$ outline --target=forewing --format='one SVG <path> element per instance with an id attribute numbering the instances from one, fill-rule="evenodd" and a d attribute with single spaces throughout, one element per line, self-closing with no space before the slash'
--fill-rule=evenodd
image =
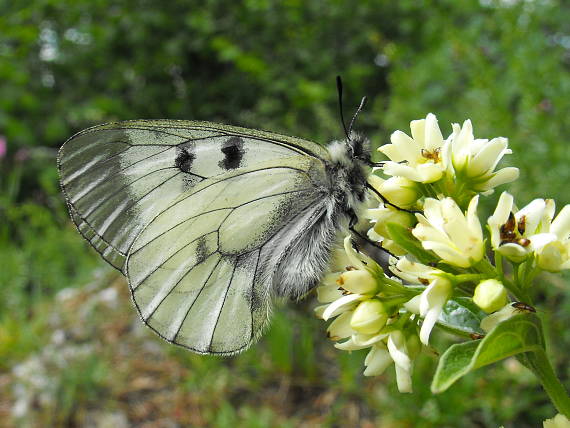
<path id="1" fill-rule="evenodd" d="M 271 302 L 270 277 L 263 263 L 264 254 L 275 236 L 305 216 L 322 198 L 322 184 L 325 179 L 323 164 L 309 157 L 298 156 L 286 162 L 268 163 L 252 169 L 238 171 L 204 181 L 172 203 L 170 207 L 155 217 L 136 239 L 128 256 L 126 270 L 134 301 L 143 321 L 165 339 L 200 353 L 231 354 L 244 350 L 261 332 L 267 320 Z"/>
<path id="2" fill-rule="evenodd" d="M 326 150 L 314 143 L 295 138 L 259 131 L 205 122 L 153 120 L 120 122 L 102 125 L 80 132 L 65 143 L 60 151 L 58 159 L 62 187 L 65 193 L 71 216 L 81 233 L 102 256 L 106 261 L 123 271 L 127 253 L 134 240 L 144 226 L 182 194 L 187 193 L 206 178 L 218 176 L 231 171 L 250 168 L 255 164 L 298 156 L 323 159 L 328 156 Z"/>

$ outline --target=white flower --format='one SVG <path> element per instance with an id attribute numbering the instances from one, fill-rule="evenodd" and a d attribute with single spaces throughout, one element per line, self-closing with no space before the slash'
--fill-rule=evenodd
<path id="1" fill-rule="evenodd" d="M 488 313 L 496 311 L 500 309 L 507 304 L 507 290 L 500 281 L 493 279 L 489 279 L 479 283 L 475 289 L 473 297 L 473 302 L 479 306 L 483 310 Z"/>
<path id="2" fill-rule="evenodd" d="M 487 220 L 491 234 L 491 243 L 493 248 L 512 261 L 518 263 L 523 261 L 533 252 L 542 257 L 541 263 L 544 268 L 554 268 L 558 267 L 565 269 L 569 267 L 567 248 L 570 231 L 570 211 L 565 207 L 554 222 L 552 222 L 555 209 L 555 205 L 553 200 L 536 199 L 517 212 L 514 212 L 514 198 L 509 194 L 503 191 L 493 215 Z"/>
<path id="3" fill-rule="evenodd" d="M 314 310 L 317 317 L 327 320 L 340 314 L 355 308 L 360 300 L 364 300 L 370 297 L 364 294 L 373 292 L 372 288 L 376 287 L 376 281 L 368 271 L 368 268 L 376 269 L 380 269 L 374 261 L 363 254 L 356 252 L 352 246 L 350 235 L 344 239 L 344 250 L 341 258 L 344 265 L 350 265 L 352 270 L 345 272 L 335 272 L 327 274 L 316 289 L 318 302 L 326 304 L 315 307 Z M 344 284 L 345 278 L 350 278 L 348 284 Z M 359 272 L 354 274 L 350 272 Z M 348 290 L 349 294 L 345 294 Z"/>
<path id="4" fill-rule="evenodd" d="M 553 272 L 558 272 L 565 269 L 570 269 L 570 205 L 566 205 L 560 212 L 552 222 L 550 226 L 550 233 L 554 235 L 556 239 L 537 249 L 537 258 L 538 266 L 545 270 Z"/>
<path id="5" fill-rule="evenodd" d="M 391 144 L 382 145 L 378 150 L 384 153 L 390 159 L 382 168 L 387 175 L 404 177 L 412 181 L 426 183 L 431 183 L 440 179 L 443 175 L 445 168 L 442 155 L 445 143 L 435 115 L 429 113 L 425 119 L 411 121 L 410 125 L 412 138 L 401 131 L 394 132 L 391 136 Z"/>
<path id="6" fill-rule="evenodd" d="M 431 332 L 441 313 L 452 293 L 452 283 L 446 278 L 441 276 L 443 272 L 437 269 L 432 268 L 422 264 L 409 261 L 405 256 L 398 261 L 393 271 L 401 278 L 411 283 L 424 284 L 428 283 L 428 285 L 420 295 L 416 296 L 403 305 L 407 310 L 414 313 L 419 313 L 423 318 L 420 334 L 420 339 L 423 344 L 428 345 Z"/>
<path id="7" fill-rule="evenodd" d="M 372 346 L 364 361 L 366 368 L 364 372 L 364 376 L 376 376 L 382 374 L 385 370 L 393 361 L 387 348 L 386 344 L 383 342 L 379 342 Z"/>
<path id="8" fill-rule="evenodd" d="M 570 421 L 565 415 L 561 414 L 557 414 L 554 418 L 548 419 L 546 419 L 543 423 L 543 428 L 570 428 Z"/>
<path id="9" fill-rule="evenodd" d="M 382 374 L 389 365 L 393 362 L 395 366 L 398 388 L 400 392 L 412 392 L 412 382 L 411 375 L 413 368 L 413 360 L 419 352 L 421 348 L 416 345 L 417 341 L 417 335 L 406 337 L 402 330 L 397 329 L 388 334 L 376 335 L 370 337 L 367 341 L 362 341 L 366 337 L 362 335 L 355 335 L 348 341 L 335 345 L 336 349 L 347 350 L 355 350 L 371 347 L 364 361 L 365 367 L 364 376 L 376 376 Z"/>
<path id="10" fill-rule="evenodd" d="M 468 267 L 481 260 L 484 254 L 483 236 L 479 220 L 476 213 L 479 196 L 475 196 L 470 202 L 466 215 L 465 216 L 455 201 L 450 198 L 439 200 L 429 198 L 425 200 L 424 209 L 424 214 L 416 214 L 419 224 L 413 229 L 412 233 L 421 243 L 424 248 L 433 251 L 444 261 L 450 264 L 461 267 Z"/>
<path id="11" fill-rule="evenodd" d="M 451 296 L 452 286 L 449 280 L 445 278 L 438 277 L 429 282 L 428 286 L 421 295 L 420 302 L 420 315 L 424 318 L 420 332 L 420 336 L 421 342 L 427 345 L 429 341 L 429 336 L 447 301 Z"/>
<path id="12" fill-rule="evenodd" d="M 461 128 L 460 124 L 453 124 L 453 132 L 448 139 L 451 160 L 447 167 L 453 167 L 454 174 L 469 183 L 471 189 L 478 192 L 491 193 L 493 188 L 499 185 L 517 180 L 519 173 L 518 168 L 510 167 L 504 168 L 498 171 L 494 171 L 497 165 L 504 155 L 512 153 L 508 147 L 508 139 L 501 137 L 495 138 L 491 140 L 474 138 L 472 125 L 470 120 L 466 120 Z"/>
<path id="13" fill-rule="evenodd" d="M 412 284 L 421 284 L 426 285 L 428 281 L 436 275 L 442 273 L 442 271 L 418 262 L 415 262 L 406 257 L 400 257 L 395 264 L 390 266 L 390 270 L 401 279 Z"/>

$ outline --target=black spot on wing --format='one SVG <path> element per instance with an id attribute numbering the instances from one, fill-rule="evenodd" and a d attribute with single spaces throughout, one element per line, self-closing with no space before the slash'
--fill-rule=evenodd
<path id="1" fill-rule="evenodd" d="M 185 147 L 178 147 L 175 160 L 175 166 L 183 172 L 187 173 L 191 172 L 192 165 L 196 157 L 192 146 Z"/>
<path id="2" fill-rule="evenodd" d="M 202 263 L 208 256 L 208 249 L 207 247 L 205 235 L 204 235 L 199 238 L 198 237 L 196 252 L 196 265 Z"/>
<path id="3" fill-rule="evenodd" d="M 224 154 L 224 159 L 219 162 L 219 167 L 227 170 L 239 168 L 241 164 L 245 151 L 243 147 L 245 143 L 241 137 L 234 136 L 231 137 L 222 144 L 221 152 Z"/>

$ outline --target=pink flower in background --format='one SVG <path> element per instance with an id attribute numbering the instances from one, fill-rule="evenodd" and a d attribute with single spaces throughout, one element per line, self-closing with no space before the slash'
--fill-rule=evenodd
<path id="1" fill-rule="evenodd" d="M 0 159 L 4 158 L 6 156 L 7 150 L 7 142 L 6 138 L 2 135 L 0 135 Z"/>

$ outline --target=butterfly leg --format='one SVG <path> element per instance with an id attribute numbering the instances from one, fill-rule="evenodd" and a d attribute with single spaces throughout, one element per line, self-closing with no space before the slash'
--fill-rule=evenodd
<path id="1" fill-rule="evenodd" d="M 366 186 L 371 191 L 380 198 L 385 205 L 389 205 L 398 210 L 407 212 L 412 214 L 421 213 L 420 211 L 410 210 L 405 209 L 398 206 L 390 202 L 377 190 L 374 187 L 367 183 Z"/>
<path id="2" fill-rule="evenodd" d="M 389 260 L 392 255 L 389 251 L 383 248 L 375 242 L 371 240 L 364 234 L 358 231 L 355 227 L 359 220 L 355 213 L 351 210 L 349 213 L 350 217 L 349 224 L 349 230 L 351 234 L 351 238 L 353 245 L 358 252 L 362 252 L 375 261 L 382 267 L 385 272 L 388 272 L 389 264 Z"/>

